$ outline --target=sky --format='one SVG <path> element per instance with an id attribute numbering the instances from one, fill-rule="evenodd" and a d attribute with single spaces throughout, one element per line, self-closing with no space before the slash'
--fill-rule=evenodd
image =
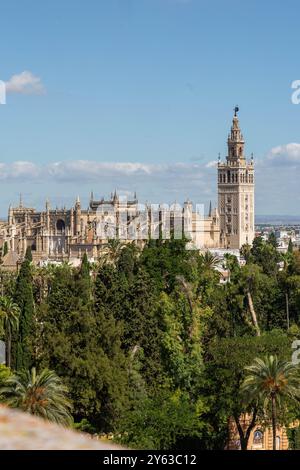
<path id="1" fill-rule="evenodd" d="M 150 0 L 53 0 L 44 3 L 39 0 L 0 0 L 1 15 L 0 46 L 0 79 L 6 84 L 6 104 L 0 104 L 0 217 L 6 217 L 9 204 L 18 205 L 20 192 L 25 205 L 41 209 L 49 197 L 52 207 L 71 206 L 79 194 L 83 207 L 87 206 L 91 189 L 95 198 L 108 197 L 113 190 L 129 197 L 136 191 L 140 202 L 168 203 L 190 199 L 196 204 L 204 203 L 208 209 L 210 199 L 216 205 L 217 193 L 215 164 L 219 151 L 223 160 L 226 156 L 226 143 L 235 105 L 239 106 L 240 123 L 246 142 L 246 155 L 254 154 L 256 169 L 256 214 L 300 214 L 300 104 L 292 104 L 292 83 L 300 78 L 300 30 L 299 25 L 300 3 L 295 0 Z"/>

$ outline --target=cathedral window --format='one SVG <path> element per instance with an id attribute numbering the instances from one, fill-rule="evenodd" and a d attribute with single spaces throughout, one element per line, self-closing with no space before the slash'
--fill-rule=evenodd
<path id="1" fill-rule="evenodd" d="M 62 219 L 58 219 L 60 220 L 57 220 L 56 224 L 56 228 L 58 233 L 63 233 L 65 230 L 65 223 Z"/>

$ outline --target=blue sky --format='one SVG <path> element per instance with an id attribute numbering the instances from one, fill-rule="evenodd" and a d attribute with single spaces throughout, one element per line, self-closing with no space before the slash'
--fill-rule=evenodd
<path id="1" fill-rule="evenodd" d="M 300 174 L 300 107 L 291 103 L 291 83 L 300 78 L 300 31 L 299 24 L 300 4 L 296 1 L 258 0 L 54 0 L 45 3 L 35 0 L 1 1 L 0 79 L 7 82 L 7 103 L 0 106 L 0 215 L 5 216 L 10 202 L 16 204 L 21 191 L 25 203 L 41 208 L 47 196 L 54 205 L 72 205 L 78 193 L 85 206 L 92 188 L 96 196 L 106 196 L 116 188 L 126 194 L 136 190 L 141 201 L 165 202 L 182 201 L 188 197 L 196 203 L 216 201 L 216 171 L 212 164 L 220 151 L 223 158 L 226 154 L 226 141 L 235 104 L 240 105 L 240 120 L 246 143 L 246 154 L 254 153 L 256 163 L 256 210 L 258 214 L 300 214 L 299 178 Z"/>

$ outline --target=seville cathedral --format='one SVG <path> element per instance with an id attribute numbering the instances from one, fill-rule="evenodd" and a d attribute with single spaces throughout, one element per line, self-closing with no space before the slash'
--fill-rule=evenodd
<path id="1" fill-rule="evenodd" d="M 245 243 L 251 244 L 254 237 L 254 169 L 253 156 L 248 162 L 244 152 L 245 142 L 239 126 L 236 106 L 228 141 L 228 155 L 223 163 L 220 158 L 217 165 L 218 181 L 218 208 L 212 209 L 210 205 L 209 215 L 205 216 L 203 209 L 194 209 L 192 202 L 187 201 L 181 206 L 174 204 L 169 207 L 139 204 L 136 194 L 132 200 L 123 200 L 116 192 L 107 200 L 96 200 L 92 193 L 88 209 L 82 208 L 79 197 L 72 208 L 52 209 L 47 200 L 45 210 L 39 211 L 24 205 L 21 199 L 18 207 L 9 207 L 7 221 L 0 222 L 0 247 L 6 245 L 6 253 L 3 259 L 3 266 L 12 269 L 22 260 L 27 247 L 31 247 L 34 262 L 60 261 L 65 260 L 71 262 L 82 257 L 85 252 L 90 259 L 97 259 L 110 238 L 133 241 L 141 245 L 151 238 L 168 238 L 172 235 L 180 239 L 184 234 L 190 241 L 190 247 L 203 250 L 217 248 L 239 249 Z"/>

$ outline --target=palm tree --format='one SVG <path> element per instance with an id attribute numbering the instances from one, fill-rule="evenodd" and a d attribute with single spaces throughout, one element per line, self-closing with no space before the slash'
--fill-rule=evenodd
<path id="1" fill-rule="evenodd" d="M 117 239 L 109 239 L 106 246 L 103 250 L 100 257 L 99 262 L 100 260 L 100 265 L 106 263 L 111 264 L 115 266 L 120 256 L 121 252 L 125 245 L 122 243 Z"/>
<path id="2" fill-rule="evenodd" d="M 201 257 L 202 265 L 205 270 L 213 270 L 217 268 L 220 263 L 220 258 L 216 255 L 212 254 L 210 251 L 206 251 Z"/>
<path id="3" fill-rule="evenodd" d="M 6 379 L 0 389 L 0 395 L 5 403 L 9 406 L 20 409 L 29 413 L 60 424 L 66 425 L 71 423 L 72 419 L 70 413 L 71 405 L 67 397 L 67 389 L 63 384 L 60 378 L 52 371 L 45 369 L 38 375 L 35 368 L 32 368 L 31 371 L 23 371 L 16 375 L 11 376 Z"/>
<path id="4" fill-rule="evenodd" d="M 20 310 L 17 304 L 13 302 L 11 298 L 7 297 L 0 297 L 0 319 L 2 320 L 6 338 L 6 366 L 11 368 L 11 345 L 12 333 L 13 329 L 17 329 L 18 327 Z"/>
<path id="5" fill-rule="evenodd" d="M 299 369 L 293 363 L 286 361 L 279 361 L 277 356 L 267 356 L 263 359 L 255 358 L 252 365 L 245 368 L 247 375 L 242 385 L 242 390 L 249 400 L 260 400 L 266 412 L 271 405 L 271 412 L 273 435 L 273 450 L 276 450 L 277 409 L 283 406 L 284 402 L 289 400 L 296 401 L 300 400 L 300 378 Z"/>

